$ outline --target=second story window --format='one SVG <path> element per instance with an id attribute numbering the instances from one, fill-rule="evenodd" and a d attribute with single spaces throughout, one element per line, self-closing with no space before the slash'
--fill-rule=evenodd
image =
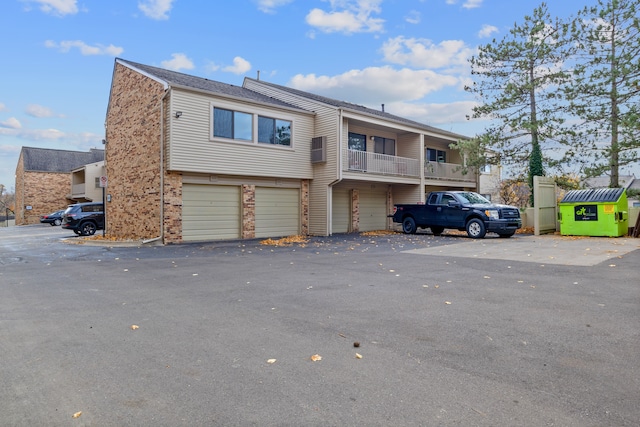
<path id="1" fill-rule="evenodd" d="M 258 116 L 258 142 L 261 143 L 289 146 L 291 145 L 291 122 L 262 116 Z"/>
<path id="2" fill-rule="evenodd" d="M 395 156 L 395 140 L 387 138 L 379 137 L 375 136 L 374 139 L 375 148 L 374 149 L 375 153 L 390 155 Z"/>
<path id="3" fill-rule="evenodd" d="M 252 114 L 218 108 L 214 108 L 214 126 L 214 136 L 232 139 L 236 139 L 249 141 L 253 141 L 252 122 Z"/>
<path id="4" fill-rule="evenodd" d="M 427 148 L 426 153 L 426 160 L 429 162 L 433 162 L 446 163 L 446 152 L 442 150 L 433 149 L 431 148 Z"/>

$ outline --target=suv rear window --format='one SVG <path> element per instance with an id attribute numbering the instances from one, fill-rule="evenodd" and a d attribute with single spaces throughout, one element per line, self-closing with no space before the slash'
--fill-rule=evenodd
<path id="1" fill-rule="evenodd" d="M 87 206 L 82 206 L 82 212 L 102 212 L 103 208 L 102 205 L 85 205 Z"/>

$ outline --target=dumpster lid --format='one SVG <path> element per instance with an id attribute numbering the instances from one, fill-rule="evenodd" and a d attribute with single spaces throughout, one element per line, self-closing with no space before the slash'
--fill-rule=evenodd
<path id="1" fill-rule="evenodd" d="M 572 190 L 566 193 L 560 203 L 590 202 L 617 202 L 620 197 L 623 193 L 625 189 L 623 188 L 603 188 L 599 189 Z"/>

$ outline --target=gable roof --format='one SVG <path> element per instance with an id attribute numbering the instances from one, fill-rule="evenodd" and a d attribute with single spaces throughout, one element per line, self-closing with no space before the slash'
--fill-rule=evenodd
<path id="1" fill-rule="evenodd" d="M 23 161 L 23 167 L 25 171 L 52 172 L 67 173 L 86 164 L 98 162 L 104 160 L 104 150 L 96 149 L 92 149 L 88 152 L 51 149 L 28 147 L 22 147 L 21 154 Z"/>
<path id="2" fill-rule="evenodd" d="M 244 87 L 237 86 L 173 71 L 125 60 L 117 57 L 116 62 L 153 78 L 169 86 L 193 89 L 210 93 L 225 97 L 250 101 L 291 109 L 313 113 L 302 108 Z M 466 136 L 447 131 L 385 112 L 360 105 L 334 99 L 263 81 L 245 77 L 245 81 L 249 80 L 287 92 L 295 95 L 338 108 L 375 117 L 399 124 L 410 126 L 423 131 L 433 133 L 455 139 L 470 139 Z"/>
<path id="3" fill-rule="evenodd" d="M 311 113 L 301 108 L 262 94 L 245 88 L 241 86 L 237 86 L 217 81 L 151 66 L 117 58 L 116 62 L 161 81 L 170 86 L 195 89 L 226 97 L 250 101 Z"/>
<path id="4" fill-rule="evenodd" d="M 425 124 L 388 113 L 383 111 L 370 108 L 360 105 L 334 99 L 322 96 L 276 84 L 245 77 L 245 81 L 249 80 L 259 84 L 271 87 L 297 96 L 305 98 L 331 106 L 342 109 L 377 117 L 383 119 L 398 123 L 408 125 L 426 131 L 436 133 L 458 139 L 469 139 L 469 137 L 440 129 Z"/>

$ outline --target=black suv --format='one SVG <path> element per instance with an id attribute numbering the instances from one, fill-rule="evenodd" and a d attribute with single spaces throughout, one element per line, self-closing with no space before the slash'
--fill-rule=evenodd
<path id="1" fill-rule="evenodd" d="M 103 229 L 105 221 L 103 203 L 93 202 L 73 204 L 66 209 L 62 217 L 62 228 L 72 230 L 78 235 L 93 235 L 99 229 Z"/>

